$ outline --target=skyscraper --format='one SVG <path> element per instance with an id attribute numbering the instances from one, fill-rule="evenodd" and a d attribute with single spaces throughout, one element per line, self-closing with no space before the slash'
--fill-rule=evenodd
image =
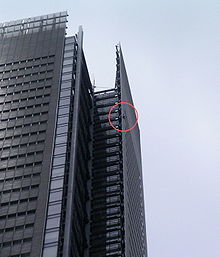
<path id="1" fill-rule="evenodd" d="M 0 257 L 102 257 L 106 256 L 119 257 L 147 257 L 140 145 L 138 125 L 128 132 L 121 132 L 133 126 L 137 118 L 137 113 L 127 105 L 119 102 L 133 104 L 122 54 L 121 47 L 116 46 L 116 83 L 111 89 L 103 91 L 95 91 L 91 84 L 82 47 L 83 33 L 81 27 L 77 35 L 70 37 L 66 35 L 67 12 L 57 13 L 0 24 L 0 144 Z"/>

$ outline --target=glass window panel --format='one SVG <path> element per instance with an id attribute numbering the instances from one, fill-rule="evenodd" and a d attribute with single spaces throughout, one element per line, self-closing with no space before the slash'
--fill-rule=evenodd
<path id="1" fill-rule="evenodd" d="M 66 22 L 66 17 L 61 17 L 60 20 L 60 22 Z"/>
<path id="2" fill-rule="evenodd" d="M 71 57 L 75 56 L 74 55 L 74 52 L 73 51 L 69 51 L 69 52 L 64 53 L 64 58 Z"/>
<path id="3" fill-rule="evenodd" d="M 49 218 L 47 221 L 46 229 L 57 228 L 60 226 L 60 216 L 57 217 Z"/>
<path id="4" fill-rule="evenodd" d="M 66 98 L 64 98 L 60 99 L 59 106 L 64 106 L 65 105 L 66 106 L 70 104 L 70 97 Z"/>
<path id="5" fill-rule="evenodd" d="M 113 192 L 119 189 L 120 188 L 116 185 L 113 186 L 107 187 L 106 188 L 106 192 Z"/>
<path id="6" fill-rule="evenodd" d="M 60 24 L 56 24 L 55 27 L 57 29 L 61 28 L 61 25 Z"/>
<path id="7" fill-rule="evenodd" d="M 48 215 L 52 215 L 61 213 L 61 203 L 58 204 L 50 205 L 49 204 L 48 211 Z"/>
<path id="8" fill-rule="evenodd" d="M 105 235 L 109 238 L 110 237 L 115 237 L 119 235 L 119 231 L 112 231 L 110 232 L 109 232 Z"/>
<path id="9" fill-rule="evenodd" d="M 106 160 L 107 162 L 111 162 L 114 161 L 119 160 L 119 156 L 110 156 L 112 157 L 107 157 Z"/>
<path id="10" fill-rule="evenodd" d="M 114 196 L 110 197 L 107 197 L 106 200 L 107 203 L 111 203 L 116 202 L 120 200 L 119 196 Z"/>
<path id="11" fill-rule="evenodd" d="M 74 37 L 70 37 L 66 38 L 65 42 L 66 44 L 70 43 L 74 43 L 75 41 Z"/>
<path id="12" fill-rule="evenodd" d="M 58 241 L 59 233 L 59 231 L 54 231 L 52 232 L 46 232 L 45 235 L 45 243 L 49 243 L 56 242 Z"/>
<path id="13" fill-rule="evenodd" d="M 64 90 L 66 91 L 61 91 L 60 93 L 60 97 L 67 97 L 71 95 L 71 90 Z"/>
<path id="14" fill-rule="evenodd" d="M 57 124 L 64 124 L 68 123 L 69 119 L 69 117 L 59 117 L 58 120 Z"/>
<path id="15" fill-rule="evenodd" d="M 59 201 L 60 200 L 61 202 L 62 198 L 62 191 L 56 191 L 54 192 L 50 192 L 50 195 L 49 202 Z"/>
<path id="16" fill-rule="evenodd" d="M 62 83 L 61 90 L 64 89 L 71 88 L 72 84 L 72 82 L 70 81 L 66 81 L 68 82 Z"/>
<path id="17" fill-rule="evenodd" d="M 63 186 L 63 178 L 59 178 L 61 179 L 53 180 L 51 182 L 51 187 L 50 185 L 51 190 L 54 189 L 62 188 Z"/>
<path id="18" fill-rule="evenodd" d="M 52 257 L 57 256 L 57 254 L 58 246 L 50 246 L 52 247 L 48 247 L 44 248 L 43 255 L 43 257 Z"/>
<path id="19" fill-rule="evenodd" d="M 34 26 L 37 27 L 39 27 L 40 26 L 40 22 L 34 22 Z"/>
<path id="20" fill-rule="evenodd" d="M 67 135 L 65 136 L 57 136 L 56 139 L 55 143 L 57 144 L 66 143 L 67 141 Z"/>
<path id="21" fill-rule="evenodd" d="M 59 146 L 61 147 L 56 147 L 55 150 L 54 154 L 57 155 L 58 154 L 62 154 L 66 153 L 66 152 L 67 147 L 65 146 Z"/>
<path id="22" fill-rule="evenodd" d="M 119 223 L 121 221 L 118 219 L 109 219 L 111 220 L 107 220 L 106 223 L 108 225 L 114 225 Z"/>
<path id="23" fill-rule="evenodd" d="M 59 108 L 58 114 L 60 115 L 64 114 L 68 114 L 69 112 L 69 108 L 70 110 L 69 106 L 65 106 L 64 108 Z"/>
<path id="24" fill-rule="evenodd" d="M 71 88 L 65 89 L 66 88 L 61 88 L 61 92 L 63 93 L 64 92 L 69 92 L 70 95 L 71 93 Z M 68 96 L 67 95 L 67 97 L 68 97 Z M 63 97 L 62 96 L 62 98 L 63 98 Z"/>
<path id="25" fill-rule="evenodd" d="M 56 165 L 58 165 L 65 164 L 66 156 L 67 155 L 58 156 L 60 155 L 56 156 L 55 156 L 53 160 L 53 164 Z"/>
<path id="26" fill-rule="evenodd" d="M 107 215 L 108 214 L 111 214 L 116 213 L 120 211 L 120 208 L 116 207 L 112 208 L 110 208 L 106 210 Z"/>
<path id="27" fill-rule="evenodd" d="M 68 58 L 70 59 L 65 59 L 63 63 L 63 65 L 71 65 L 71 68 L 73 63 L 73 58 Z"/>
<path id="28" fill-rule="evenodd" d="M 73 50 L 74 46 L 73 44 L 66 44 L 65 47 L 65 51 L 69 50 Z"/>
<path id="29" fill-rule="evenodd" d="M 72 78 L 72 73 L 68 74 L 63 74 L 62 77 L 62 81 L 65 80 L 71 80 Z"/>
<path id="30" fill-rule="evenodd" d="M 107 181 L 115 181 L 119 179 L 119 176 L 118 175 L 115 175 L 107 177 Z"/>
<path id="31" fill-rule="evenodd" d="M 55 177 L 64 175 L 64 169 L 66 168 L 62 167 L 59 167 L 61 168 L 53 168 L 52 175 L 52 177 Z"/>
<path id="32" fill-rule="evenodd" d="M 69 66 L 64 66 L 63 69 L 62 73 L 63 72 L 72 72 L 73 67 L 71 66 L 73 65 L 67 65 Z"/>
<path id="33" fill-rule="evenodd" d="M 56 130 L 57 135 L 63 133 L 61 134 L 66 133 L 68 132 L 68 125 L 60 126 L 60 124 L 58 128 L 57 126 L 57 132 Z"/>
<path id="34" fill-rule="evenodd" d="M 106 245 L 106 250 L 114 250 L 119 248 L 119 244 L 117 243 L 114 244 Z"/>
<path id="35" fill-rule="evenodd" d="M 110 171 L 120 170 L 118 169 L 120 168 L 119 165 L 115 165 L 107 167 L 107 172 Z"/>
<path id="36" fill-rule="evenodd" d="M 67 12 L 68 11 L 63 11 L 62 13 L 61 11 L 59 15 L 61 16 L 65 16 L 66 18 Z"/>

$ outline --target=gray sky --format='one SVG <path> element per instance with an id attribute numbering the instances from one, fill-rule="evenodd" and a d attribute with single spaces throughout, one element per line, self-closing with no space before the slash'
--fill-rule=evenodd
<path id="1" fill-rule="evenodd" d="M 220 82 L 216 72 L 219 67 L 219 48 L 217 49 L 217 35 L 219 28 L 219 8 L 216 1 L 192 0 L 135 0 L 115 0 L 105 1 L 101 0 L 53 1 L 1 1 L 1 8 L 0 20 L 4 21 L 22 18 L 66 10 L 69 12 L 68 34 L 75 34 L 79 25 L 83 25 L 85 34 L 84 41 L 84 48 L 90 72 L 95 77 L 97 85 L 103 86 L 113 86 L 115 74 L 115 52 L 114 45 L 120 41 L 122 46 L 135 105 L 140 114 L 140 124 L 142 140 L 143 167 L 146 205 L 148 244 L 149 257 L 220 257 L 220 158 Z"/>

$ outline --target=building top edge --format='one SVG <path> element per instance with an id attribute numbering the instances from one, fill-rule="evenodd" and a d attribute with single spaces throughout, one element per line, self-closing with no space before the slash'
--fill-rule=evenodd
<path id="1" fill-rule="evenodd" d="M 35 23 L 40 21 L 49 20 L 56 18 L 67 17 L 68 15 L 67 11 L 62 11 L 64 12 L 58 12 L 45 15 L 38 16 L 27 18 L 21 19 L 5 22 L 0 22 L 0 28 L 6 28 L 21 25 Z"/>

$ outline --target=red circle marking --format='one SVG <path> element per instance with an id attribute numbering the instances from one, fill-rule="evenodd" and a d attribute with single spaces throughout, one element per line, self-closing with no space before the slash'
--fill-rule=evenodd
<path id="1" fill-rule="evenodd" d="M 111 108 L 108 114 L 108 118 L 109 122 L 113 129 L 114 129 L 120 132 L 127 132 L 133 130 L 136 126 L 138 122 L 138 112 L 136 108 L 131 104 L 127 102 L 121 102 L 117 103 L 113 106 Z M 136 120 L 133 126 L 130 128 L 126 130 L 121 130 L 116 128 L 112 123 L 110 117 L 112 110 L 117 106 L 121 104 L 126 104 L 130 106 L 134 109 L 136 116 Z"/>

